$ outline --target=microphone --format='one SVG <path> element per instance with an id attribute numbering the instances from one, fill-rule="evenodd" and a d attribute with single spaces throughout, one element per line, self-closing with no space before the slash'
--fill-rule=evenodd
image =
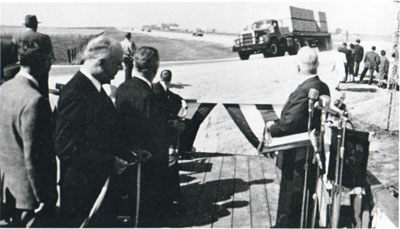
<path id="1" fill-rule="evenodd" d="M 334 102 L 334 106 L 338 108 L 340 110 L 345 110 L 346 108 L 346 104 L 344 104 L 345 94 L 346 93 L 342 93 L 340 97 L 340 99 L 338 99 Z"/>
<path id="2" fill-rule="evenodd" d="M 336 117 L 340 117 L 342 114 L 343 116 L 342 112 L 339 112 L 330 108 L 330 105 L 331 99 L 329 96 L 325 95 L 321 95 L 317 104 L 316 103 L 316 107 L 322 110 L 322 117 L 321 115 L 322 120 L 325 120 L 325 114 L 329 114 Z"/>
<path id="3" fill-rule="evenodd" d="M 311 117 L 313 116 L 314 108 L 314 104 L 317 99 L 318 99 L 319 95 L 319 91 L 317 89 L 311 88 L 309 89 L 308 98 L 308 110 L 311 115 Z"/>

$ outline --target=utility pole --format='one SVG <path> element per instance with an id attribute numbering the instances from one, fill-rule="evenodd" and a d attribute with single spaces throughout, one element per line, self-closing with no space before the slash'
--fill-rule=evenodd
<path id="1" fill-rule="evenodd" d="M 394 0 L 394 6 L 396 19 L 396 23 L 394 23 L 393 43 L 393 47 L 394 47 L 398 50 L 392 50 L 398 54 L 399 45 L 400 21 L 400 0 Z M 389 107 L 387 123 L 387 128 L 385 128 L 391 132 L 390 127 L 391 116 L 392 110 L 392 106 L 397 103 L 393 100 L 393 94 L 397 92 L 396 91 L 397 86 L 395 84 L 393 88 L 390 90 L 390 94 Z M 396 56 L 396 60 L 398 63 L 399 58 L 397 54 Z M 397 75 L 399 71 L 399 69 L 398 68 L 397 71 Z M 395 95 L 395 100 L 397 99 Z M 393 111 L 394 109 L 396 107 L 393 107 Z"/>

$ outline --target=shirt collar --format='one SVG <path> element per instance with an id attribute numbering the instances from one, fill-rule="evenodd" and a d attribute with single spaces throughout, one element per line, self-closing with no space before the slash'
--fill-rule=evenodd
<path id="1" fill-rule="evenodd" d="M 21 69 L 18 74 L 26 78 L 31 81 L 38 87 L 39 87 L 39 84 L 37 80 L 31 75 L 27 72 L 25 70 Z"/>
<path id="2" fill-rule="evenodd" d="M 166 93 L 168 89 L 166 83 L 164 81 L 160 81 L 160 83 L 164 89 L 164 90 Z"/>
<path id="3" fill-rule="evenodd" d="M 80 70 L 80 72 L 84 75 L 90 80 L 97 90 L 99 93 L 101 90 L 101 83 L 88 72 L 85 68 L 81 67 Z"/>
<path id="4" fill-rule="evenodd" d="M 306 76 L 302 75 L 302 79 L 298 85 L 300 85 L 304 83 L 306 81 L 312 78 L 317 76 L 317 74 L 312 74 L 314 75 L 310 75 Z"/>
<path id="5" fill-rule="evenodd" d="M 151 89 L 152 87 L 152 83 L 147 79 L 143 76 L 142 75 L 139 71 L 138 73 L 135 69 L 134 76 L 135 77 L 143 81 L 147 84 L 148 84 Z"/>

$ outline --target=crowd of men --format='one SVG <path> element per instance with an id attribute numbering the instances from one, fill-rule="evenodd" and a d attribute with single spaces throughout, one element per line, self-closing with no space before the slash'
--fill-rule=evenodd
<path id="1" fill-rule="evenodd" d="M 118 227 L 116 219 L 122 212 L 130 217 L 132 226 L 150 227 L 161 226 L 158 218 L 179 211 L 180 192 L 177 160 L 171 160 L 169 149 L 172 144 L 176 148 L 176 136 L 179 131 L 178 112 L 185 105 L 183 99 L 169 90 L 172 72 L 168 70 L 161 71 L 160 82 L 152 84 L 158 70 L 160 58 L 157 49 L 145 46 L 136 48 L 128 32 L 121 43 L 104 35 L 90 40 L 83 54 L 84 62 L 80 69 L 61 90 L 55 116 L 51 111 L 48 96 L 48 83 L 49 73 L 54 57 L 49 36 L 36 32 L 38 21 L 34 15 L 27 15 L 25 25 L 30 30 L 12 39 L 18 49 L 19 72 L 0 86 L 0 137 L 1 149 L 0 154 L 1 196 L 5 198 L 1 202 L 0 216 L 12 226 L 21 227 L 78 227 L 82 226 L 101 227 Z M 330 95 L 329 87 L 318 77 L 318 54 L 316 48 L 302 47 L 298 53 L 299 85 L 284 104 L 280 120 L 268 122 L 266 126 L 272 137 L 277 137 L 305 132 L 311 129 L 319 129 L 321 113 L 317 109 L 309 122 L 308 99 L 310 89 L 318 90 L 320 95 Z M 305 178 L 309 180 L 308 189 L 312 195 L 316 177 L 306 177 L 304 167 L 308 162 L 312 169 L 312 163 L 307 161 L 307 147 L 282 151 L 282 174 L 276 227 L 300 227 Z M 364 52 L 358 39 L 356 44 L 347 49 L 345 43 L 340 51 L 346 54 L 346 75 L 357 76 Z M 369 69 L 372 84 L 373 72 L 379 66 L 380 77 L 384 77 L 387 66 L 384 51 L 380 59 L 373 48 L 365 56 L 360 82 Z M 123 67 L 122 62 L 125 66 L 125 81 L 118 87 L 114 103 L 102 87 L 109 83 Z M 60 196 L 57 192 L 57 176 L 56 155 L 60 161 Z M 60 212 L 56 215 L 56 204 L 60 198 Z M 308 218 L 312 215 L 309 208 Z M 97 214 L 91 214 L 94 209 Z"/>
<path id="2" fill-rule="evenodd" d="M 369 79 L 368 84 L 370 85 L 374 83 L 375 72 L 377 73 L 376 77 L 378 81 L 378 87 L 391 89 L 392 88 L 397 88 L 398 84 L 398 75 L 397 71 L 398 65 L 398 56 L 397 45 L 394 45 L 392 53 L 390 55 L 389 60 L 386 56 L 386 50 L 381 50 L 379 55 L 376 51 L 376 47 L 372 46 L 370 51 L 369 51 L 364 54 L 364 48 L 360 45 L 361 41 L 357 39 L 355 44 L 351 44 L 347 48 L 347 43 L 343 43 L 338 49 L 338 52 L 342 53 L 346 56 L 340 61 L 341 57 L 338 57 L 339 61 L 336 62 L 342 62 L 344 65 L 344 73 L 340 72 L 338 85 L 335 89 L 340 90 L 340 83 L 351 82 L 355 81 L 354 77 L 357 77 L 360 69 L 360 64 L 363 60 L 364 67 L 360 75 L 359 82 L 362 82 L 368 71 L 369 73 Z"/>
<path id="3" fill-rule="evenodd" d="M 48 36 L 36 31 L 38 22 L 35 15 L 27 15 L 25 24 L 27 31 L 12 38 L 18 52 L 19 67 L 16 75 L 4 82 L 0 89 L 1 108 L 0 125 L 1 149 L 0 153 L 1 193 L 0 218 L 5 219 L 9 226 L 22 227 L 79 227 L 83 225 L 93 227 L 118 227 L 117 216 L 122 215 L 130 216 L 130 226 L 160 226 L 159 217 L 179 213 L 179 204 L 180 192 L 177 160 L 171 160 L 169 149 L 175 142 L 178 129 L 176 123 L 177 115 L 182 106 L 182 98 L 168 89 L 173 73 L 167 69 L 161 73 L 161 82 L 153 85 L 153 80 L 159 68 L 159 54 L 155 48 L 143 46 L 136 50 L 130 41 L 130 34 L 126 34 L 126 40 L 121 43 L 104 35 L 90 40 L 84 52 L 84 62 L 80 69 L 61 90 L 55 115 L 51 110 L 48 97 L 48 84 L 49 72 L 54 59 L 51 41 Z M 123 67 L 124 62 L 127 77 L 117 90 L 115 104 L 103 89 L 103 84 L 108 84 Z M 57 192 L 57 174 L 56 155 L 60 162 L 60 196 Z M 59 197 L 61 210 L 56 214 L 56 204 Z M 106 194 L 101 196 L 101 189 L 107 189 Z M 96 214 L 90 214 L 96 208 Z M 134 66 L 133 73 L 129 73 Z"/>

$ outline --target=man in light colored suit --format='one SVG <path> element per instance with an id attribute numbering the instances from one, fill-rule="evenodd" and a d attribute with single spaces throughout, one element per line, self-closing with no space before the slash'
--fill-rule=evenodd
<path id="1" fill-rule="evenodd" d="M 132 78 L 133 62 L 133 56 L 136 50 L 136 46 L 134 42 L 132 41 L 131 40 L 131 34 L 132 33 L 128 32 L 125 34 L 125 38 L 124 40 L 120 42 L 123 49 L 123 59 L 125 67 L 125 81 L 126 81 Z"/>
<path id="2" fill-rule="evenodd" d="M 370 74 L 369 85 L 372 84 L 373 80 L 373 74 L 379 65 L 380 61 L 380 58 L 378 54 L 376 52 L 375 54 L 376 47 L 374 46 L 372 46 L 371 51 L 368 51 L 365 56 L 364 61 L 364 69 L 360 77 L 360 82 L 362 82 L 362 81 L 365 76 L 367 71 L 369 70 Z"/>
<path id="3" fill-rule="evenodd" d="M 40 92 L 40 82 L 47 81 L 48 73 L 52 63 L 52 57 L 51 48 L 45 44 L 40 42 L 33 37 L 25 37 L 18 41 L 18 54 L 21 65 L 21 69 L 16 76 L 3 84 L 0 90 L 0 140 L 1 144 L 0 159 L 1 176 L 4 180 L 4 185 L 2 190 L 5 194 L 6 209 L 4 211 L 7 215 L 9 226 L 24 227 L 47 227 L 52 226 L 50 219 L 55 215 L 55 204 L 57 199 L 56 182 L 56 164 L 54 148 L 52 113 L 48 99 Z"/>

